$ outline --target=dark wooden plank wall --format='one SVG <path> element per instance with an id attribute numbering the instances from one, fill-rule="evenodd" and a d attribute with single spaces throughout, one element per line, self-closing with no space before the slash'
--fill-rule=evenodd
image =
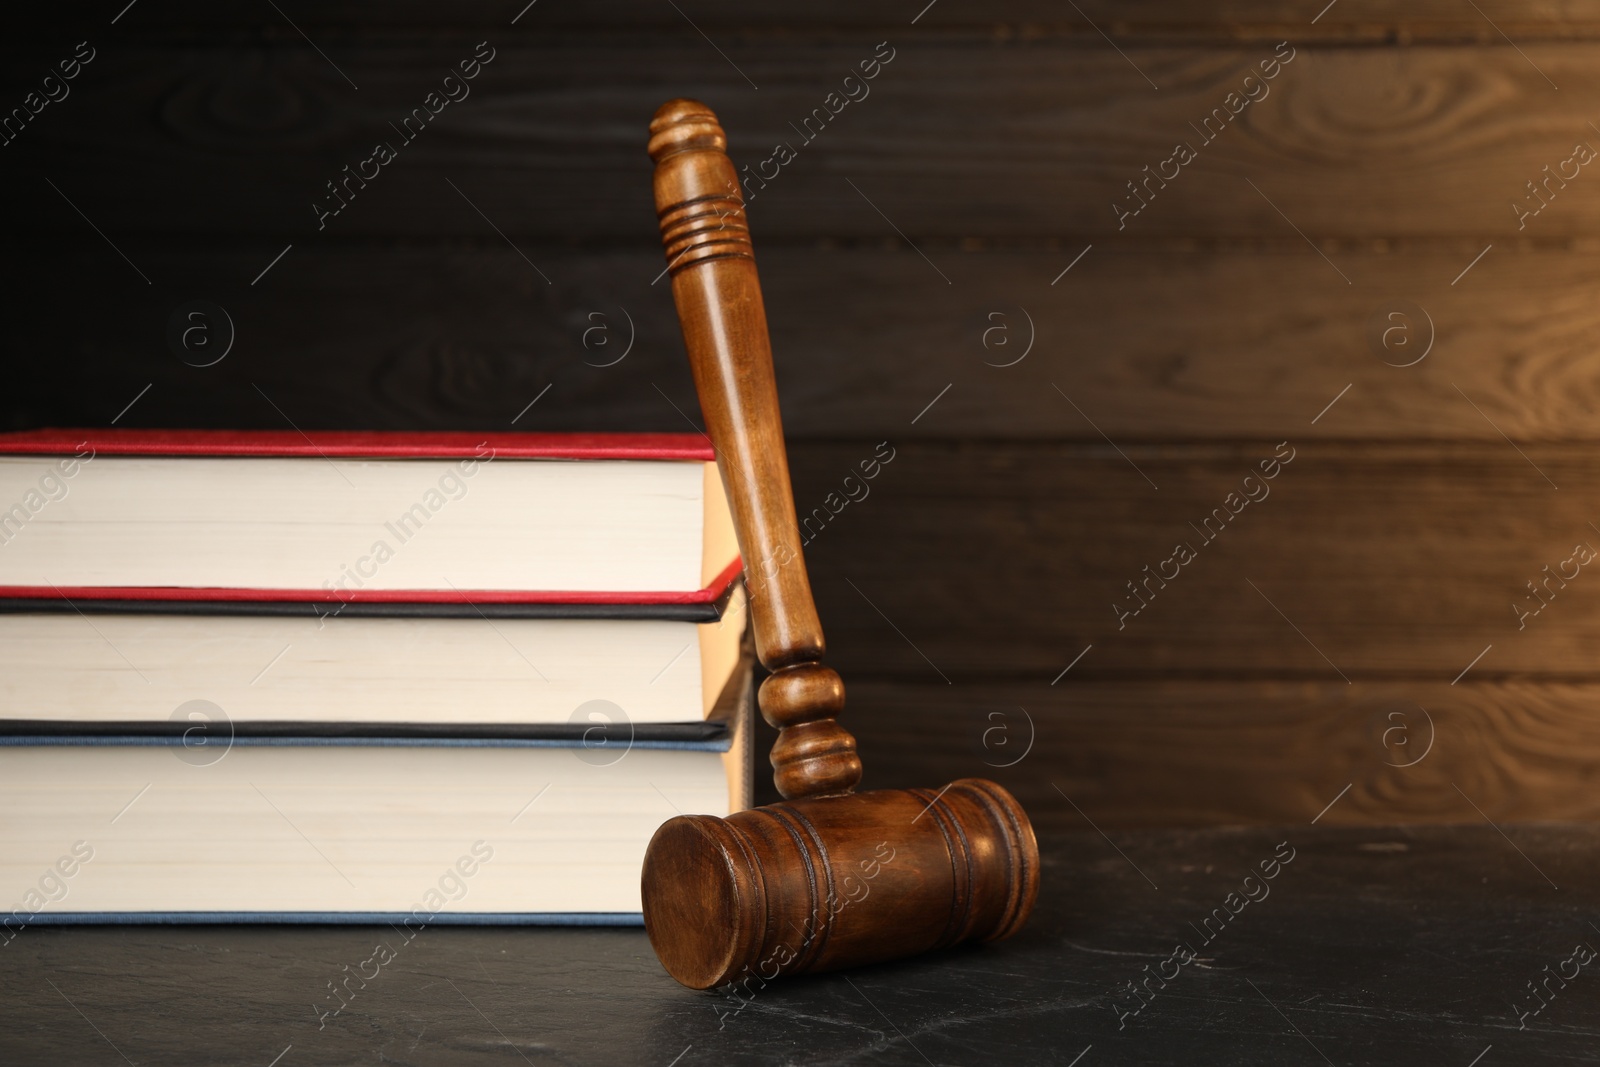
<path id="1" fill-rule="evenodd" d="M 641 133 L 655 104 L 672 95 L 699 95 L 723 115 L 737 163 L 755 166 L 786 140 L 798 153 L 751 199 L 802 513 L 823 509 L 810 550 L 820 607 L 868 757 L 868 784 L 922 784 L 989 772 L 1019 792 L 1041 825 L 1083 825 L 1064 793 L 1102 826 L 1293 821 L 1329 809 L 1330 821 L 1525 819 L 1600 817 L 1594 798 L 1600 578 L 1553 583 L 1537 616 L 1525 586 L 1600 537 L 1595 288 L 1600 279 L 1600 180 L 1585 166 L 1533 199 L 1526 185 L 1599 140 L 1600 3 L 1184 3 L 816 4 L 781 10 L 719 0 L 673 6 L 610 0 L 580 5 L 325 4 L 287 12 L 317 47 L 272 11 L 192 3 L 28 13 L 7 43 L 0 92 L 11 107 L 84 38 L 98 50 L 65 99 L 47 106 L 0 154 L 8 226 L 5 427 L 108 423 L 150 384 L 118 425 L 470 428 L 681 429 L 694 398 L 660 268 Z M 322 230 L 311 203 L 485 39 L 494 62 Z M 193 298 L 224 305 L 238 329 L 233 351 L 216 367 L 185 366 L 164 339 L 172 309 Z M 1212 543 L 1193 529 L 1283 443 L 1295 457 Z M 894 59 L 810 142 L 793 128 L 886 40 Z M 1191 128 L 1291 48 L 1265 94 L 1207 143 Z M 1181 141 L 1198 152 L 1136 216 L 1126 188 Z M 1133 617 L 1127 586 L 1188 541 L 1196 556 Z M 847 474 L 885 439 L 897 450 L 862 499 L 838 508 Z"/>

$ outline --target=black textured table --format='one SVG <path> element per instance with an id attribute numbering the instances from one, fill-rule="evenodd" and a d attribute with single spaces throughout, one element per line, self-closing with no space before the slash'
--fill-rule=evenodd
<path id="1" fill-rule="evenodd" d="M 366 964 L 386 927 L 27 928 L 0 951 L 0 1064 L 512 1064 L 981 1064 L 1405 1064 L 1411 1067 L 1600 1062 L 1600 961 L 1578 946 L 1600 947 L 1600 828 L 1554 826 L 1353 829 L 1305 827 L 1066 835 L 1045 840 L 1041 903 L 1028 930 L 1009 943 L 779 984 L 734 997 L 684 991 L 659 970 L 641 930 L 429 928 L 403 947 L 338 1015 L 318 1016 L 335 1003 L 327 984 Z"/>

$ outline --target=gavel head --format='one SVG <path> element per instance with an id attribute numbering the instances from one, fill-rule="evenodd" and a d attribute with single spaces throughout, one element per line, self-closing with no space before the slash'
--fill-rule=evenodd
<path id="1" fill-rule="evenodd" d="M 642 873 L 644 923 L 651 943 L 665 969 L 682 984 L 698 989 L 877 962 L 970 941 L 1005 939 L 1023 925 L 1038 895 L 1038 848 L 1027 816 L 1009 792 L 989 780 L 961 779 L 940 790 L 904 789 L 794 800 L 738 812 L 725 819 L 701 815 L 679 816 L 660 826 L 649 846 Z"/>

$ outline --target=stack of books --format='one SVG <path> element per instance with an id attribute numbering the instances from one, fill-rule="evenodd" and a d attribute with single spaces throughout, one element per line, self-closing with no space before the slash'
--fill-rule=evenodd
<path id="1" fill-rule="evenodd" d="M 638 922 L 640 860 L 656 826 L 679 812 L 724 815 L 750 804 L 750 656 L 736 538 L 709 442 L 697 434 L 595 435 L 144 432 L 94 430 L 0 434 L 0 943 L 35 923 L 71 921 L 389 921 L 413 928 L 435 922 Z"/>

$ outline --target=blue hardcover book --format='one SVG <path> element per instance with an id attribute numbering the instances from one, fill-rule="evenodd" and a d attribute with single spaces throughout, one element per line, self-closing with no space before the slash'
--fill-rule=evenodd
<path id="1" fill-rule="evenodd" d="M 637 724 L 619 705 L 598 699 L 580 707 L 571 722 L 545 725 L 292 722 L 233 722 L 200 700 L 173 720 L 106 723 L 18 720 L 0 722 L 0 944 L 36 924 L 148 922 L 389 923 L 403 939 L 431 923 L 639 924 L 639 873 L 645 846 L 658 824 L 678 813 L 726 814 L 749 805 L 752 785 L 750 656 L 746 647 L 708 718 L 697 723 Z"/>

